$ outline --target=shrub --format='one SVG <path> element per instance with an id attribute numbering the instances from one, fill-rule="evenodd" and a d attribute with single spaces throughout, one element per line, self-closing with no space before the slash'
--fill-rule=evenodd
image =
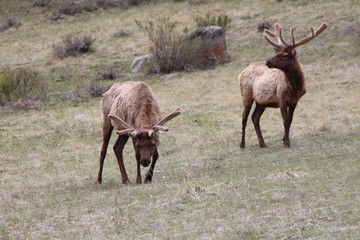
<path id="1" fill-rule="evenodd" d="M 54 53 L 55 56 L 61 59 L 71 56 L 75 57 L 81 54 L 91 51 L 93 51 L 92 44 L 95 40 L 91 37 L 93 36 L 86 35 L 78 37 L 72 34 L 69 34 L 58 44 L 53 45 L 53 49 Z"/>
<path id="2" fill-rule="evenodd" d="M 217 16 L 210 16 L 210 14 L 207 14 L 206 17 L 200 17 L 198 16 L 194 17 L 194 20 L 196 24 L 196 27 L 200 27 L 215 26 L 219 26 L 223 28 L 225 30 L 229 30 L 231 26 L 231 21 L 232 21 L 230 17 L 226 15 L 220 15 L 216 17 Z"/>
<path id="3" fill-rule="evenodd" d="M 1 104 L 22 98 L 26 98 L 33 97 L 43 99 L 46 97 L 47 85 L 44 79 L 38 71 L 28 68 L 20 67 L 13 69 L 6 66 L 1 68 L 0 81 L 0 102 Z"/>
<path id="4" fill-rule="evenodd" d="M 120 31 L 115 32 L 113 35 L 114 38 L 118 38 L 125 37 L 131 35 L 131 33 L 127 31 L 123 30 L 118 30 Z"/>
<path id="5" fill-rule="evenodd" d="M 12 27 L 17 27 L 21 26 L 21 23 L 16 20 L 13 18 L 8 18 L 3 25 L 0 26 L 0 32 L 4 31 Z"/>
<path id="6" fill-rule="evenodd" d="M 261 22 L 263 23 L 259 23 L 257 27 L 258 32 L 264 32 L 265 29 L 271 29 L 272 25 L 270 23 L 266 22 Z"/>
<path id="7" fill-rule="evenodd" d="M 117 78 L 119 76 L 117 76 L 119 71 L 112 67 L 108 68 L 107 70 L 103 71 L 99 71 L 96 76 L 96 79 L 99 80 L 113 80 Z"/>
<path id="8" fill-rule="evenodd" d="M 154 57 L 155 62 L 158 68 L 158 71 L 162 73 L 168 73 L 174 71 L 181 71 L 185 69 L 187 64 L 192 57 L 192 52 L 185 40 L 185 36 L 175 33 L 176 23 L 169 20 L 169 18 L 162 18 L 156 26 L 153 22 L 149 22 L 143 26 L 138 20 L 136 23 L 140 28 L 147 32 L 149 38 L 151 42 L 150 50 Z"/>
<path id="9" fill-rule="evenodd" d="M 101 97 L 106 91 L 110 89 L 110 87 L 114 84 L 102 84 L 96 83 L 93 81 L 92 81 L 88 84 L 87 89 L 88 93 L 93 97 Z"/>

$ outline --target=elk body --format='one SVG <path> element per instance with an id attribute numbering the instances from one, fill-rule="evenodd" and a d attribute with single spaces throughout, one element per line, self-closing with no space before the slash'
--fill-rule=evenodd
<path id="1" fill-rule="evenodd" d="M 136 183 L 142 183 L 140 166 L 147 167 L 150 165 L 149 169 L 144 178 L 144 182 L 151 182 L 155 165 L 158 158 L 158 154 L 157 147 L 159 143 L 159 131 L 168 131 L 169 129 L 163 125 L 170 120 L 180 114 L 180 109 L 177 109 L 160 120 L 160 113 L 159 106 L 150 87 L 142 82 L 136 82 L 128 81 L 126 82 L 116 83 L 104 94 L 102 103 L 103 117 L 103 141 L 99 164 L 99 170 L 97 179 L 97 183 L 102 183 L 102 173 L 104 161 L 106 154 L 109 141 L 114 128 L 119 136 L 113 148 L 118 162 L 122 179 L 122 183 L 126 184 L 130 182 L 127 175 L 123 160 L 123 149 L 130 136 L 131 137 L 137 162 L 137 172 Z"/>
<path id="2" fill-rule="evenodd" d="M 251 64 L 239 75 L 238 79 L 240 86 L 243 99 L 242 133 L 240 147 L 245 147 L 245 132 L 247 121 L 253 103 L 255 100 L 256 106 L 252 115 L 252 119 L 258 139 L 260 147 L 266 147 L 260 128 L 260 118 L 266 108 L 271 107 L 280 108 L 285 132 L 282 140 L 284 147 L 290 147 L 289 133 L 294 111 L 300 98 L 305 94 L 306 90 L 304 75 L 302 68 L 297 58 L 295 48 L 309 41 L 317 36 L 328 27 L 327 23 L 323 23 L 316 32 L 311 26 L 311 34 L 305 38 L 299 41 L 295 41 L 292 27 L 291 30 L 292 42 L 290 43 L 283 39 L 281 32 L 281 28 L 279 24 L 275 24 L 275 33 L 265 29 L 264 35 L 266 39 L 271 45 L 275 46 L 276 55 L 265 62 L 256 62 Z M 269 36 L 276 40 L 269 38 Z"/>

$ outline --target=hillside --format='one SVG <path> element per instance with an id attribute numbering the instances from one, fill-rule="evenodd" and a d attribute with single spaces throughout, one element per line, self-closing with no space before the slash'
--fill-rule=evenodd
<path id="1" fill-rule="evenodd" d="M 31 110 L 0 108 L 0 239 L 358 239 L 360 230 L 360 157 L 360 17 L 360 2 L 356 0 L 286 0 L 280 1 L 254 0 L 199 1 L 201 4 L 191 4 L 186 1 L 162 1 L 163 3 L 133 6 L 125 9 L 115 7 L 63 16 L 57 22 L 48 19 L 62 1 L 50 0 L 45 7 L 33 7 L 34 0 L 0 0 L 0 26 L 11 17 L 22 24 L 0 32 L 0 66 L 35 68 L 40 72 L 48 84 L 48 98 Z M 143 81 L 150 85 L 156 95 L 163 115 L 180 106 L 182 114 L 167 124 L 171 131 L 161 134 L 160 155 L 151 184 L 121 184 L 120 172 L 112 147 L 117 137 L 113 134 L 105 161 L 102 186 L 95 184 L 102 138 L 101 97 L 88 97 L 87 88 L 92 80 L 105 85 L 126 80 Z M 325 21 L 330 27 L 314 40 L 298 48 L 297 52 L 305 73 L 307 92 L 300 101 L 295 112 L 290 134 L 292 149 L 282 148 L 283 123 L 279 109 L 267 109 L 261 119 L 261 126 L 268 149 L 259 148 L 253 125 L 248 121 L 246 149 L 240 149 L 242 103 L 237 77 L 249 63 L 268 60 L 275 52 L 257 29 L 258 24 L 265 21 L 282 24 L 285 38 L 290 38 L 290 27 L 295 26 L 295 35 L 300 38 L 308 34 L 310 26 L 318 27 Z M 175 73 L 172 77 L 162 74 L 131 73 L 130 64 L 134 58 L 149 53 L 150 44 L 147 35 L 136 25 L 135 20 L 145 23 L 167 17 L 177 22 L 177 31 L 194 27 L 194 16 L 206 16 L 225 14 L 232 19 L 231 28 L 225 32 L 229 62 L 214 69 Z M 60 59 L 53 56 L 53 46 L 69 33 L 91 35 L 94 39 L 94 51 L 75 57 Z M 135 182 L 136 162 L 132 144 L 128 142 L 124 152 L 125 165 L 131 182 Z M 96 80 L 98 73 L 111 68 L 118 70 L 117 80 Z M 83 97 L 63 100 L 63 94 L 76 88 Z M 126 31 L 130 35 L 119 38 L 112 36 L 118 31 Z"/>

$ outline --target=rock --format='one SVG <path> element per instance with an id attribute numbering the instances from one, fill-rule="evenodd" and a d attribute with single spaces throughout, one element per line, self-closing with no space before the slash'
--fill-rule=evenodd
<path id="1" fill-rule="evenodd" d="M 192 45 L 193 43 L 196 53 L 196 62 L 201 65 L 195 67 L 200 67 L 204 68 L 214 67 L 219 64 L 223 64 L 227 57 L 225 34 L 225 30 L 219 26 L 208 26 L 210 27 L 205 27 L 192 30 L 186 34 L 186 38 Z"/>
<path id="2" fill-rule="evenodd" d="M 142 70 L 151 63 L 154 58 L 154 55 L 150 54 L 146 54 L 148 55 L 145 55 L 138 57 L 132 61 L 131 66 L 131 72 L 138 72 Z"/>

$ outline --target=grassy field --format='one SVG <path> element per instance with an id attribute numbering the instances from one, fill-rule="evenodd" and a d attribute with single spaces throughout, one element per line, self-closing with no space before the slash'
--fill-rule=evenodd
<path id="1" fill-rule="evenodd" d="M 0 65 L 33 67 L 39 69 L 49 84 L 49 92 L 62 92 L 76 88 L 86 94 L 86 84 L 95 79 L 97 72 L 115 65 L 121 72 L 121 77 L 115 81 L 133 80 L 144 81 L 151 86 L 157 96 L 163 115 L 179 106 L 184 113 L 167 124 L 171 130 L 161 135 L 160 156 L 151 185 L 122 184 L 116 160 L 110 147 L 105 162 L 102 185 L 95 185 L 102 134 L 101 98 L 84 98 L 72 100 L 61 100 L 59 95 L 52 95 L 37 109 L 27 111 L 0 109 L 0 239 L 290 239 L 360 239 L 360 17 L 360 2 L 356 0 L 285 0 L 280 2 L 260 0 L 217 1 L 201 4 L 188 4 L 184 2 L 169 2 L 157 5 L 140 6 L 128 9 L 110 9 L 78 14 L 53 22 L 47 18 L 56 7 L 56 1 L 44 8 L 34 8 L 31 1 L 15 1 L 0 0 L 0 23 L 12 16 L 23 24 L 0 33 Z M 268 148 L 260 150 L 252 123 L 248 124 L 246 149 L 239 149 L 242 107 L 237 75 L 251 62 L 266 60 L 274 54 L 272 48 L 257 30 L 257 24 L 265 21 L 281 23 L 288 38 L 290 26 L 295 26 L 297 36 L 302 37 L 306 35 L 310 26 L 317 26 L 326 21 L 330 27 L 317 38 L 296 50 L 304 69 L 308 91 L 300 101 L 296 110 L 291 131 L 292 149 L 283 149 L 282 144 L 283 126 L 279 109 L 267 109 L 262 118 L 262 130 Z M 149 53 L 149 42 L 146 35 L 136 26 L 135 21 L 156 21 L 165 15 L 178 22 L 178 31 L 194 25 L 193 17 L 207 15 L 226 14 L 232 18 L 232 25 L 226 34 L 230 62 L 211 70 L 180 73 L 171 78 L 141 73 L 131 73 L 129 65 L 134 58 Z M 92 34 L 96 51 L 75 58 L 55 59 L 52 54 L 52 46 L 68 33 Z M 132 145 L 125 146 L 125 163 L 131 181 L 135 183 L 136 167 Z M 122 38 L 114 38 L 113 33 L 120 30 L 130 31 L 132 35 Z M 115 133 L 109 145 L 115 142 Z"/>

